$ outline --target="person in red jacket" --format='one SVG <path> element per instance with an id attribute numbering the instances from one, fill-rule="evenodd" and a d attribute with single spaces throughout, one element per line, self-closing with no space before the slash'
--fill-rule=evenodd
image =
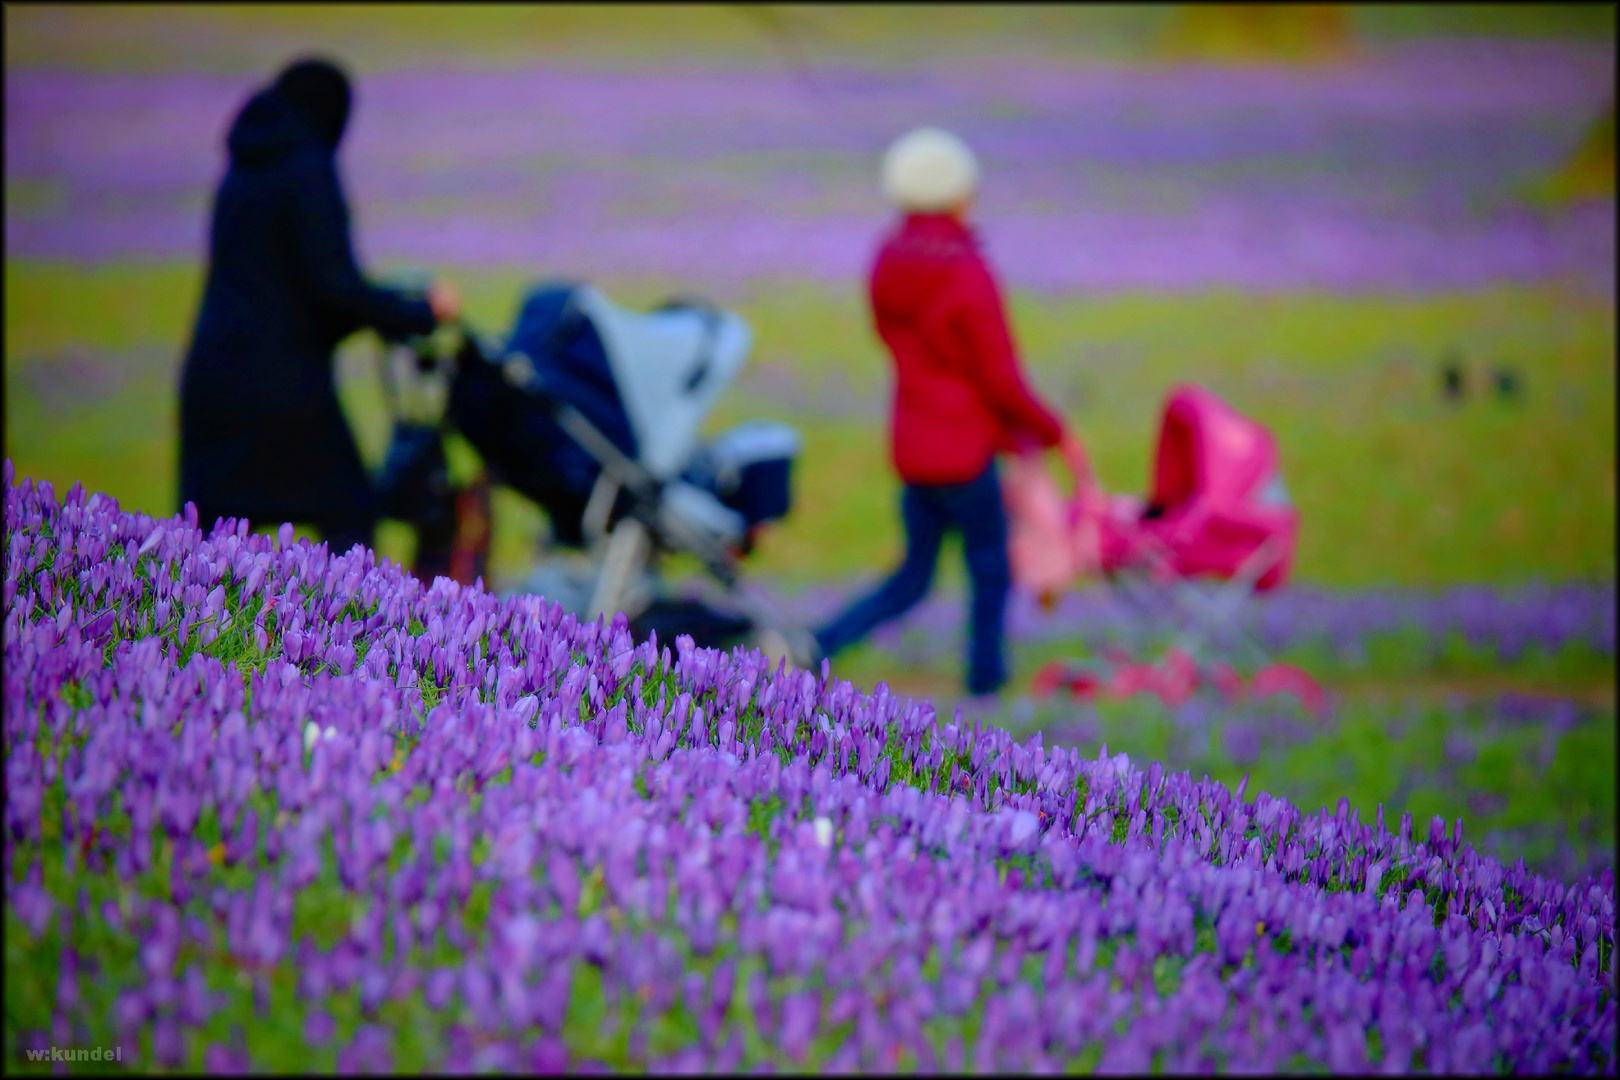
<path id="1" fill-rule="evenodd" d="M 915 606 L 930 588 L 942 540 L 949 530 L 960 529 L 972 590 L 967 689 L 975 697 L 993 694 L 1007 681 L 1004 638 L 1005 603 L 1010 584 L 1006 522 L 994 455 L 1034 447 L 1060 447 L 1073 470 L 1085 469 L 1084 455 L 1057 415 L 1036 397 L 1022 376 L 997 284 L 966 221 L 977 185 L 978 166 L 971 152 L 956 136 L 925 127 L 903 136 L 890 147 L 883 161 L 883 188 L 904 217 L 880 248 L 869 282 L 875 328 L 892 356 L 896 374 L 891 427 L 891 459 L 904 484 L 900 509 L 907 539 L 904 561 L 887 579 L 814 634 L 820 653 L 829 657 Z"/>

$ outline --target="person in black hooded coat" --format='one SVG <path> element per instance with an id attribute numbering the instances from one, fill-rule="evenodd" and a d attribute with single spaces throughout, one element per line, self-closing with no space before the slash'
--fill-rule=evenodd
<path id="1" fill-rule="evenodd" d="M 288 521 L 316 526 L 336 553 L 371 540 L 379 502 L 340 406 L 333 378 L 333 352 L 340 341 L 363 326 L 388 336 L 431 332 L 440 320 L 454 318 L 460 305 L 452 288 L 436 282 L 425 301 L 369 284 L 358 269 L 350 240 L 348 212 L 336 170 L 335 155 L 350 109 L 348 78 L 328 61 L 306 60 L 293 64 L 243 106 L 228 135 L 229 165 L 217 192 L 211 227 L 209 267 L 201 307 L 181 376 L 180 500 L 196 503 L 199 523 L 208 529 L 217 517 L 242 517 L 259 526 Z"/>

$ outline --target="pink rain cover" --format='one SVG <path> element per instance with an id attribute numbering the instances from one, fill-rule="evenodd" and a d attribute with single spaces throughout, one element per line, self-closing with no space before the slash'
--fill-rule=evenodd
<path id="1" fill-rule="evenodd" d="M 1290 505 L 1260 499 L 1263 491 L 1279 475 L 1275 441 L 1268 430 L 1231 408 L 1211 391 L 1193 384 L 1176 387 L 1166 399 L 1156 456 L 1151 504 L 1163 508 L 1161 517 L 1139 521 L 1134 514 L 1111 514 L 1104 523 L 1101 545 L 1104 570 L 1111 570 L 1137 559 L 1152 547 L 1169 555 L 1174 575 L 1230 578 L 1267 539 L 1275 537 L 1281 545 L 1280 558 L 1257 582 L 1262 591 L 1283 584 L 1291 567 L 1297 537 L 1298 515 Z"/>

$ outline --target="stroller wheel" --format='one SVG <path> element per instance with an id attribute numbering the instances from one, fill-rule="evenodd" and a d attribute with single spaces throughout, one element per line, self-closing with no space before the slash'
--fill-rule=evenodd
<path id="1" fill-rule="evenodd" d="M 425 582 L 440 576 L 451 578 L 461 584 L 470 585 L 487 574 L 492 528 L 490 488 L 487 476 L 482 473 L 470 486 L 448 492 L 436 502 L 436 512 L 417 523 L 418 548 L 415 569 L 416 576 Z"/>
<path id="2" fill-rule="evenodd" d="M 491 488 L 487 474 L 481 472 L 471 485 L 457 493 L 455 500 L 456 531 L 450 554 L 451 577 L 462 584 L 469 585 L 487 575 L 492 532 Z"/>
<path id="3" fill-rule="evenodd" d="M 719 611 L 696 600 L 660 599 L 654 601 L 630 622 L 630 630 L 636 640 L 644 640 L 649 633 L 656 631 L 660 642 L 672 644 L 679 635 L 689 635 L 698 647 L 726 649 L 742 643 L 754 627 L 748 618 Z"/>

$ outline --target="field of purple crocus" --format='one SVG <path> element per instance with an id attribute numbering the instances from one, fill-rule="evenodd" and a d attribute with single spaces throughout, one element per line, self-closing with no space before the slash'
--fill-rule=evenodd
<path id="1" fill-rule="evenodd" d="M 1286 800 L 1105 753 L 1096 758 L 936 715 L 930 705 L 735 652 L 631 639 L 621 619 L 582 625 L 544 600 L 420 582 L 362 548 L 341 555 L 303 541 L 121 511 L 108 497 L 15 481 L 5 462 L 6 976 L 18 1051 L 68 1044 L 127 1046 L 142 1066 L 221 1068 L 824 1067 L 1203 1069 L 1612 1071 L 1616 1020 L 1614 872 L 1565 884 L 1482 855 L 1447 821 L 1363 820 L 1348 807 L 1305 814 Z"/>
<path id="2" fill-rule="evenodd" d="M 1406 44 L 1341 70 L 1154 70 L 1132 65 L 1071 66 L 989 59 L 892 70 L 837 65 L 808 80 L 780 70 L 603 70 L 563 66 L 507 71 L 391 71 L 364 79 L 345 160 L 365 252 L 386 263 L 522 267 L 538 275 L 664 274 L 706 289 L 774 276 L 858 281 L 884 211 L 871 180 L 872 161 L 895 132 L 924 121 L 952 126 L 995 166 L 980 208 L 1010 286 L 1048 291 L 1150 289 L 1431 291 L 1563 278 L 1612 290 L 1614 205 L 1597 202 L 1542 216 L 1517 203 L 1515 193 L 1569 153 L 1613 89 L 1613 50 L 1583 44 L 1491 41 Z M 128 74 L 28 69 L 7 73 L 7 258 L 146 261 L 195 258 L 205 249 L 208 195 L 221 166 L 219 144 L 232 111 L 262 77 L 184 72 Z"/>

